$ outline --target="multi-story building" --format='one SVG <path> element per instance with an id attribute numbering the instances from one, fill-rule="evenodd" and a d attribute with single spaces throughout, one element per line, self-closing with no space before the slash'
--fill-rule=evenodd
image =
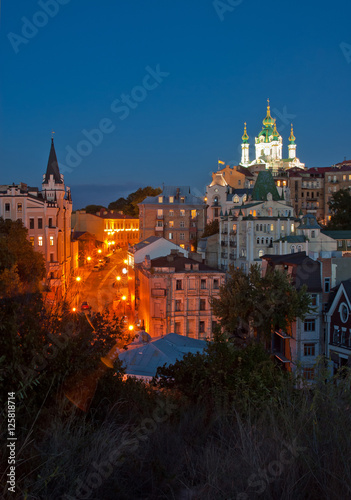
<path id="1" fill-rule="evenodd" d="M 220 213 L 230 209 L 233 203 L 241 204 L 246 201 L 251 194 L 256 177 L 249 169 L 241 166 L 232 166 L 226 165 L 224 168 L 216 172 L 212 173 L 212 183 L 206 187 L 206 200 L 208 205 L 207 216 L 207 221 L 219 220 Z"/>
<path id="2" fill-rule="evenodd" d="M 349 279 L 342 282 L 336 287 L 332 291 L 325 316 L 326 318 L 326 355 L 330 360 L 333 374 L 335 374 L 339 368 L 346 366 L 351 367 L 351 280 Z"/>
<path id="3" fill-rule="evenodd" d="M 224 270 L 228 269 L 230 264 L 248 271 L 252 263 L 259 261 L 264 254 L 269 253 L 269 249 L 273 249 L 274 241 L 278 252 L 278 240 L 295 232 L 295 218 L 293 208 L 279 194 L 270 171 L 260 171 L 251 195 L 251 200 L 242 205 L 234 204 L 230 210 L 220 217 L 219 250 L 218 267 Z"/>
<path id="4" fill-rule="evenodd" d="M 211 338 L 214 325 L 217 319 L 213 315 L 209 299 L 219 296 L 219 289 L 225 280 L 225 273 L 207 266 L 193 259 L 186 258 L 183 254 L 173 251 L 170 255 L 150 260 L 146 255 L 143 263 L 135 265 L 136 275 L 136 298 L 138 319 L 146 330 L 153 337 L 161 336 L 172 332 L 195 338 Z"/>
<path id="5" fill-rule="evenodd" d="M 46 172 L 43 177 L 42 190 L 30 187 L 23 183 L 3 186 L 0 187 L 0 216 L 5 219 L 20 220 L 28 230 L 28 237 L 35 250 L 41 252 L 44 256 L 46 267 L 46 281 L 49 291 L 48 298 L 54 299 L 59 297 L 66 292 L 71 268 L 71 223 L 72 203 L 70 189 L 65 187 L 64 176 L 60 173 L 53 141 L 52 139 L 50 152 Z"/>
<path id="6" fill-rule="evenodd" d="M 140 239 L 145 239 L 151 236 L 156 236 L 163 237 L 189 251 L 196 251 L 196 242 L 201 236 L 207 221 L 206 214 L 207 205 L 202 198 L 194 195 L 189 186 L 175 187 L 169 186 L 165 186 L 161 194 L 154 197 L 147 197 L 144 201 L 139 204 L 140 234 Z"/>
<path id="7" fill-rule="evenodd" d="M 288 371 L 301 370 L 301 374 L 308 380 L 313 380 L 315 364 L 318 356 L 324 353 L 324 348 L 322 305 L 322 266 L 321 262 L 309 258 L 305 252 L 283 255 L 268 255 L 263 257 L 264 263 L 262 270 L 264 276 L 269 267 L 287 273 L 291 278 L 293 283 L 297 290 L 301 289 L 303 285 L 307 285 L 307 291 L 310 295 L 313 308 L 303 321 L 299 318 L 291 324 L 288 332 L 276 328 L 272 333 L 272 349 L 275 356 Z"/>
<path id="8" fill-rule="evenodd" d="M 94 235 L 96 239 L 104 245 L 105 249 L 117 247 L 128 247 L 128 245 L 133 245 L 139 241 L 139 219 L 134 217 L 110 210 L 102 209 L 95 214 L 86 213 L 86 210 L 79 210 L 72 214 L 72 227 L 73 231 L 86 231 Z"/>

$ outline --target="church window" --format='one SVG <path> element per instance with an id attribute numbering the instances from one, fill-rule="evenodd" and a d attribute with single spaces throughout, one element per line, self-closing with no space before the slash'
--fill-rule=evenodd
<path id="1" fill-rule="evenodd" d="M 295 251 L 295 247 L 293 244 L 291 247 L 291 253 L 294 253 Z"/>
<path id="2" fill-rule="evenodd" d="M 261 239 L 261 243 L 263 246 L 264 242 L 264 238 Z"/>
<path id="3" fill-rule="evenodd" d="M 260 238 L 257 238 L 257 241 L 256 241 L 258 245 L 260 242 Z"/>
<path id="4" fill-rule="evenodd" d="M 269 243 L 269 239 L 267 237 L 266 239 L 266 245 L 270 244 Z"/>

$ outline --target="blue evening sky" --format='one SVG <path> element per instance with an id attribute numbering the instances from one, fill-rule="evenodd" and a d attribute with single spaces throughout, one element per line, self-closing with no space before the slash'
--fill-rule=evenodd
<path id="1" fill-rule="evenodd" d="M 140 186 L 191 185 L 203 191 L 217 165 L 218 158 L 239 164 L 241 138 L 245 120 L 252 147 L 266 112 L 266 99 L 270 98 L 272 111 L 283 139 L 283 153 L 287 158 L 287 140 L 293 120 L 298 156 L 308 167 L 327 166 L 351 158 L 351 34 L 350 29 L 351 1 L 297 0 L 293 2 L 248 0 L 2 0 L 0 19 L 0 184 L 24 182 L 40 187 L 49 155 L 51 130 L 55 131 L 55 145 L 60 167 L 65 176 L 65 184 L 71 187 L 75 209 L 90 203 L 108 203 L 135 190 Z M 91 136 L 90 132 L 99 127 L 103 130 Z M 151 76 L 156 70 L 161 75 Z"/>

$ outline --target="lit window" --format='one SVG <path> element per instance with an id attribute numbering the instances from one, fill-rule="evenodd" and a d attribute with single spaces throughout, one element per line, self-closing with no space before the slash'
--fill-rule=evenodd
<path id="1" fill-rule="evenodd" d="M 169 234 L 169 240 L 172 240 L 173 238 L 173 234 L 171 231 Z"/>
<path id="2" fill-rule="evenodd" d="M 186 210 L 182 209 L 180 211 L 180 216 L 184 217 L 185 215 L 185 211 Z"/>
<path id="3" fill-rule="evenodd" d="M 194 218 L 195 218 L 197 214 L 196 210 L 191 210 L 191 217 Z"/>
<path id="4" fill-rule="evenodd" d="M 170 196 L 169 199 L 169 203 L 174 203 L 174 196 Z"/>
<path id="5" fill-rule="evenodd" d="M 173 210 L 169 210 L 169 216 L 172 217 L 174 216 L 174 211 Z"/>
<path id="6" fill-rule="evenodd" d="M 163 196 L 159 196 L 158 198 L 158 202 L 161 203 L 163 203 Z"/>
<path id="7" fill-rule="evenodd" d="M 173 221 L 169 221 L 169 227 L 172 228 L 174 227 L 174 222 Z"/>
<path id="8" fill-rule="evenodd" d="M 30 242 L 33 247 L 34 245 L 34 236 L 30 236 L 29 239 Z"/>
<path id="9" fill-rule="evenodd" d="M 22 203 L 18 203 L 17 206 L 17 211 L 20 213 L 22 213 Z"/>
<path id="10" fill-rule="evenodd" d="M 43 238 L 44 237 L 40 236 L 38 238 L 38 246 L 43 246 Z"/>
<path id="11" fill-rule="evenodd" d="M 54 236 L 50 236 L 50 246 L 53 246 L 54 244 Z"/>

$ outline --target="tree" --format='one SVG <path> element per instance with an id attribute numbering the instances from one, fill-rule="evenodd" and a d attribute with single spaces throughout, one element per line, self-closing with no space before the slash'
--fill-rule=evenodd
<path id="1" fill-rule="evenodd" d="M 327 226 L 327 229 L 336 230 L 351 230 L 351 195 L 349 189 L 341 189 L 333 195 L 331 200 L 328 204 L 331 212 L 331 218 Z"/>
<path id="2" fill-rule="evenodd" d="M 202 235 L 202 238 L 210 236 L 219 233 L 219 223 L 218 219 L 215 219 L 207 224 L 204 229 L 204 231 Z"/>
<path id="3" fill-rule="evenodd" d="M 298 291 L 293 285 L 289 276 L 285 273 L 278 270 L 268 269 L 264 277 L 262 277 L 260 268 L 257 264 L 252 266 L 247 276 L 241 269 L 231 269 L 229 280 L 220 289 L 220 298 L 211 300 L 213 314 L 218 317 L 224 330 L 239 339 L 253 333 L 260 339 L 264 341 L 270 341 L 273 329 L 280 328 L 286 331 L 297 317 L 303 319 L 311 308 L 311 300 L 305 285 Z"/>
<path id="4" fill-rule="evenodd" d="M 12 296 L 18 293 L 29 292 L 35 292 L 38 288 L 40 282 L 45 275 L 45 266 L 43 254 L 35 251 L 27 238 L 28 231 L 23 225 L 21 221 L 4 220 L 0 217 L 0 296 Z"/>
<path id="5" fill-rule="evenodd" d="M 102 209 L 107 209 L 103 206 L 101 205 L 89 204 L 91 205 L 87 205 L 87 206 L 81 210 L 85 210 L 87 214 L 94 214 L 94 215 Z"/>
<path id="6" fill-rule="evenodd" d="M 162 189 L 158 188 L 152 188 L 150 185 L 144 188 L 140 188 L 136 191 L 128 195 L 127 199 L 121 198 L 109 204 L 109 209 L 122 210 L 125 215 L 129 215 L 135 217 L 139 217 L 139 212 L 138 203 L 141 203 L 146 197 L 151 196 L 151 197 L 156 196 L 162 192 Z"/>

